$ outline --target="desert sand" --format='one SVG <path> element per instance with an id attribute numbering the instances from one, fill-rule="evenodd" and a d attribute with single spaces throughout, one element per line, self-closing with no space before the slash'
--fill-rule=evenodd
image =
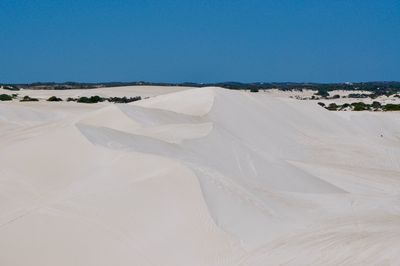
<path id="1" fill-rule="evenodd" d="M 48 266 L 99 266 L 103 265 L 176 266 L 224 265 L 229 266 L 302 265 L 400 265 L 400 114 L 395 112 L 330 112 L 319 106 L 316 101 L 301 101 L 271 93 L 252 93 L 213 88 L 120 87 L 81 91 L 23 91 L 18 93 L 44 99 L 50 96 L 69 97 L 97 95 L 106 96 L 141 96 L 150 98 L 128 104 L 57 102 L 0 102 L 0 265 L 11 266 L 33 265 Z"/>

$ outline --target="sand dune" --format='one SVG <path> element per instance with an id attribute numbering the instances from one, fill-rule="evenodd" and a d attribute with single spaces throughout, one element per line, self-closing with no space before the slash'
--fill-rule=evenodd
<path id="1" fill-rule="evenodd" d="M 0 265 L 257 265 L 400 265 L 400 228 L 400 120 L 397 113 L 344 112 L 329 112 L 315 103 L 266 94 L 256 94 L 213 88 L 182 88 L 165 93 L 159 88 L 129 88 L 131 96 L 159 96 L 128 104 L 28 103 L 0 103 Z M 124 96 L 125 88 L 107 88 L 107 96 Z M 49 92 L 38 92 L 47 97 Z M 61 91 L 62 96 L 72 93 Z"/>
<path id="2" fill-rule="evenodd" d="M 2 89 L 0 89 L 0 94 L 9 94 L 16 93 L 21 96 L 33 96 L 40 99 L 47 99 L 52 96 L 56 96 L 65 99 L 69 97 L 73 97 L 73 98 L 86 96 L 87 97 L 93 96 L 97 95 L 103 97 L 133 97 L 137 96 L 148 97 L 176 92 L 184 90 L 191 89 L 189 87 L 173 86 L 125 86 L 123 87 L 106 87 L 91 89 L 82 89 L 60 90 L 31 90 L 29 89 L 17 91 L 13 91 Z"/>

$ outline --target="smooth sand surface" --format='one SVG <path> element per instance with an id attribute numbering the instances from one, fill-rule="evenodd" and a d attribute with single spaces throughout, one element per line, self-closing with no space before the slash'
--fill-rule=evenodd
<path id="1" fill-rule="evenodd" d="M 120 87 L 100 89 L 92 95 L 113 96 L 156 96 L 128 104 L 82 104 L 71 102 L 0 102 L 0 265 L 14 266 L 37 265 L 43 266 L 66 265 L 90 266 L 107 265 L 173 266 L 202 265 L 252 266 L 279 265 L 400 265 L 400 113 L 368 112 L 330 112 L 319 106 L 316 101 L 300 101 L 271 93 L 251 93 L 213 88 Z M 21 91 L 33 97 L 74 97 L 93 93 L 89 91 Z"/>
<path id="2" fill-rule="evenodd" d="M 173 86 L 124 86 L 122 87 L 106 87 L 90 89 L 81 89 L 59 90 L 42 90 L 24 89 L 17 91 L 13 91 L 2 89 L 0 89 L 0 94 L 13 94 L 15 93 L 21 96 L 29 95 L 27 96 L 35 97 L 41 99 L 47 99 L 52 96 L 56 96 L 65 99 L 69 97 L 75 98 L 84 96 L 88 97 L 97 95 L 103 97 L 124 97 L 122 96 L 130 97 L 139 96 L 143 97 L 148 97 L 180 91 L 190 89 L 189 87 Z"/>

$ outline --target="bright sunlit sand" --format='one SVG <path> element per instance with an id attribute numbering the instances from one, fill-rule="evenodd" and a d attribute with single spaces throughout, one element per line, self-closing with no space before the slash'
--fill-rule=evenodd
<path id="1" fill-rule="evenodd" d="M 186 266 L 221 265 L 234 266 L 297 265 L 400 265 L 400 119 L 396 112 L 329 112 L 313 101 L 299 101 L 278 93 L 251 93 L 211 87 L 203 88 L 173 87 L 121 87 L 79 91 L 22 91 L 18 93 L 45 99 L 53 95 L 64 98 L 86 95 L 121 96 L 140 96 L 150 98 L 128 104 L 59 102 L 2 102 L 0 108 L 0 265 L 81 266 L 95 265 Z"/>

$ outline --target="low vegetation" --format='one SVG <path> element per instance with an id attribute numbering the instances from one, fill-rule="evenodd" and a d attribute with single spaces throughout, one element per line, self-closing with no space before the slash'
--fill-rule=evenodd
<path id="1" fill-rule="evenodd" d="M 106 87 L 131 86 L 145 85 L 152 86 L 179 86 L 202 87 L 210 86 L 219 87 L 236 90 L 253 90 L 251 89 L 261 90 L 276 89 L 286 91 L 290 91 L 295 90 L 299 91 L 304 90 L 317 90 L 319 96 L 328 97 L 327 93 L 337 90 L 354 91 L 354 96 L 362 91 L 367 91 L 371 93 L 373 97 L 383 95 L 387 96 L 400 93 L 400 82 L 387 82 L 383 81 L 369 82 L 364 82 L 326 83 L 310 83 L 306 82 L 302 83 L 290 82 L 257 82 L 251 83 L 231 82 L 209 83 L 159 83 L 138 81 L 136 82 L 113 82 L 91 83 L 68 82 L 62 83 L 56 83 L 48 82 L 24 84 L 0 84 L 4 87 L 11 87 L 18 90 L 23 88 L 24 89 L 60 90 L 71 89 L 90 89 Z"/>
<path id="2" fill-rule="evenodd" d="M 400 104 L 382 104 L 376 101 L 375 101 L 371 103 L 373 104 L 362 103 L 364 102 L 345 103 L 340 105 L 335 103 L 330 103 L 329 105 L 323 104 L 325 103 L 319 102 L 318 104 L 328 110 L 333 111 L 341 111 L 345 110 L 354 111 L 400 111 Z"/>
<path id="3" fill-rule="evenodd" d="M 22 102 L 35 102 L 39 101 L 39 99 L 30 97 L 31 96 L 25 96 L 19 101 Z"/>
<path id="4" fill-rule="evenodd" d="M 48 98 L 47 101 L 52 102 L 57 102 L 64 101 L 62 99 L 55 96 L 52 96 Z"/>
<path id="5" fill-rule="evenodd" d="M 318 90 L 315 94 L 316 96 L 327 97 L 329 96 L 329 92 L 325 90 L 319 89 Z"/>
<path id="6" fill-rule="evenodd" d="M 386 111 L 400 111 L 400 104 L 385 104 L 387 105 L 383 106 L 383 110 Z"/>
<path id="7" fill-rule="evenodd" d="M 77 102 L 80 103 L 96 103 L 105 101 L 105 98 L 103 98 L 99 96 L 93 96 L 89 97 L 81 97 L 77 99 Z"/>
<path id="8" fill-rule="evenodd" d="M 0 101 L 10 101 L 14 98 L 10 95 L 6 94 L 0 94 Z"/>
<path id="9" fill-rule="evenodd" d="M 6 85 L 7 86 L 2 86 L 3 89 L 13 91 L 19 91 L 20 89 L 18 87 Z"/>
<path id="10" fill-rule="evenodd" d="M 107 99 L 108 102 L 119 103 L 128 103 L 141 100 L 142 98 L 140 96 L 132 97 L 128 98 L 124 96 L 125 97 L 111 97 Z"/>
<path id="11" fill-rule="evenodd" d="M 111 97 L 107 98 L 98 96 L 85 97 L 84 95 L 84 97 L 74 98 L 70 98 L 72 97 L 67 98 L 67 101 L 70 102 L 72 101 L 80 103 L 90 103 L 88 104 L 95 103 L 103 102 L 105 101 L 115 103 L 128 103 L 141 100 L 142 99 L 140 96 L 132 97 Z"/>
<path id="12" fill-rule="evenodd" d="M 351 98 L 368 98 L 372 96 L 372 94 L 356 93 L 351 93 L 346 97 Z"/>
<path id="13" fill-rule="evenodd" d="M 87 97 L 86 96 L 75 98 L 69 97 L 65 100 L 68 102 L 74 102 L 90 104 L 102 102 L 121 103 L 128 103 L 141 100 L 142 99 L 140 96 L 130 97 L 110 97 L 108 98 L 99 96 L 95 95 L 97 96 L 93 96 Z M 0 97 L 0 101 L 10 101 L 17 98 L 19 94 L 14 94 L 10 95 L 6 94 L 1 94 Z M 24 102 L 35 102 L 39 101 L 39 99 L 28 96 L 25 96 L 19 101 Z M 63 99 L 55 96 L 52 96 L 47 99 L 47 101 L 52 102 L 59 102 L 63 101 Z"/>
<path id="14" fill-rule="evenodd" d="M 91 104 L 94 103 L 105 102 L 105 101 L 113 103 L 128 103 L 141 100 L 142 99 L 140 96 L 130 97 L 111 97 L 107 98 L 98 96 L 97 95 L 95 96 L 85 97 L 85 96 L 77 98 L 68 97 L 66 100 L 68 102 L 74 102 Z M 0 101 L 10 101 L 17 98 L 19 94 L 14 94 L 10 95 L 6 94 L 0 94 Z M 25 96 L 19 101 L 24 102 L 35 102 L 39 101 L 39 99 L 28 96 Z M 52 102 L 59 102 L 63 101 L 63 99 L 55 96 L 52 96 L 47 99 L 47 101 Z"/>

